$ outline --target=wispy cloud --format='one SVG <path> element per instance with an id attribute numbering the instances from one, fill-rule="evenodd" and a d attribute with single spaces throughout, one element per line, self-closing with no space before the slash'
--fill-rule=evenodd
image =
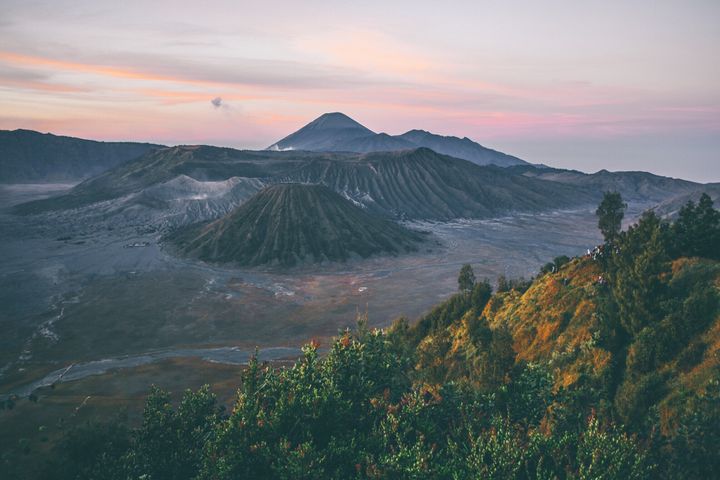
<path id="1" fill-rule="evenodd" d="M 113 53 L 102 55 L 102 58 L 87 58 L 83 61 L 69 60 L 62 57 L 23 54 L 9 51 L 0 51 L 0 62 L 16 67 L 21 66 L 56 71 L 72 71 L 121 78 L 200 85 L 235 85 L 258 86 L 269 88 L 324 89 L 331 88 L 350 89 L 360 84 L 364 85 L 386 83 L 367 78 L 359 71 L 337 66 L 308 64 L 282 60 L 266 60 L 220 57 L 193 60 L 159 55 L 136 53 Z"/>

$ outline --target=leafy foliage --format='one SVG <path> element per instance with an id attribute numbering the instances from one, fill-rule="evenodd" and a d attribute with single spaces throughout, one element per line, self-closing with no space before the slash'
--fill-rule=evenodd
<path id="1" fill-rule="evenodd" d="M 663 303 L 667 298 L 666 285 L 662 277 L 669 272 L 669 257 L 667 253 L 667 228 L 651 210 L 643 215 L 638 223 L 622 233 L 617 240 L 617 249 L 610 258 L 608 271 L 614 300 L 618 310 L 618 316 L 623 327 L 630 335 L 637 335 L 645 326 L 657 322 L 664 314 Z"/>
<path id="2" fill-rule="evenodd" d="M 472 265 L 466 264 L 461 267 L 458 279 L 458 287 L 461 292 L 470 292 L 475 284 L 475 276 L 471 266 Z"/>
<path id="3" fill-rule="evenodd" d="M 392 335 L 362 328 L 356 334 L 346 332 L 334 342 L 327 356 L 321 359 L 314 344 L 306 346 L 303 357 L 290 369 L 276 369 L 253 360 L 243 376 L 235 406 L 230 416 L 220 416 L 212 396 L 205 388 L 195 393 L 187 392 L 176 410 L 171 406 L 167 393 L 155 389 L 148 399 L 142 425 L 131 431 L 116 426 L 96 428 L 68 436 L 61 448 L 59 464 L 76 468 L 55 470 L 57 478 L 172 478 L 176 479 L 273 478 L 516 478 L 621 478 L 648 478 L 653 469 L 646 448 L 616 429 L 603 427 L 597 418 L 582 423 L 576 431 L 563 430 L 547 435 L 537 431 L 546 406 L 556 400 L 548 374 L 539 366 L 528 366 L 519 370 L 517 379 L 490 393 L 481 393 L 469 384 L 449 382 L 439 384 L 410 381 L 407 359 L 394 348 Z M 611 467 L 617 475 L 597 477 L 595 473 Z M 92 444 L 90 457 L 78 454 Z"/>
<path id="4" fill-rule="evenodd" d="M 583 479 L 712 478 L 720 468 L 718 425 L 720 418 L 720 306 L 720 264 L 710 259 L 686 258 L 702 250 L 698 244 L 678 242 L 678 224 L 668 225 L 652 213 L 645 213 L 636 225 L 616 234 L 601 255 L 573 259 L 559 258 L 534 282 L 493 292 L 488 281 L 476 282 L 464 266 L 460 291 L 412 325 L 401 317 L 387 331 L 371 330 L 361 321 L 356 332 L 343 331 L 322 357 L 315 343 L 304 347 L 302 358 L 289 368 L 276 368 L 253 360 L 244 373 L 233 410 L 225 415 L 208 388 L 186 393 L 176 408 L 167 392 L 154 389 L 148 398 L 141 426 L 130 428 L 121 423 L 93 424 L 70 432 L 58 447 L 50 478 L 232 479 L 237 478 L 382 478 Z M 686 210 L 683 222 L 693 224 L 696 212 L 697 207 Z M 697 238 L 706 238 L 714 223 L 710 220 Z M 715 217 L 705 210 L 700 219 Z"/>
<path id="5" fill-rule="evenodd" d="M 700 198 L 697 205 L 691 200 L 681 208 L 678 218 L 672 227 L 673 239 L 673 250 L 677 255 L 681 253 L 688 256 L 698 256 L 720 260 L 720 212 L 714 209 L 712 199 L 704 192 Z"/>
<path id="6" fill-rule="evenodd" d="M 540 271 L 541 274 L 554 273 L 558 271 L 565 265 L 570 262 L 570 258 L 564 255 L 553 258 L 553 262 L 549 262 L 542 267 Z"/>
<path id="7" fill-rule="evenodd" d="M 73 479 L 88 479 L 101 478 L 111 480 L 127 478 L 128 468 L 126 459 L 131 447 L 131 432 L 119 418 L 103 423 L 92 422 L 70 430 L 56 447 L 59 454 L 60 461 L 52 464 L 46 470 L 45 477 L 50 478 Z"/>
<path id="8" fill-rule="evenodd" d="M 622 220 L 624 216 L 624 212 L 627 206 L 623 201 L 619 192 L 605 192 L 602 200 L 596 211 L 598 218 L 598 226 L 604 237 L 606 244 L 613 243 L 621 229 Z"/>

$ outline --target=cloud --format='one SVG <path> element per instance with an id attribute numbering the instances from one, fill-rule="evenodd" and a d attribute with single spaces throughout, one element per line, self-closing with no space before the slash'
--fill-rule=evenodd
<path id="1" fill-rule="evenodd" d="M 197 60 L 164 54 L 115 52 L 106 52 L 101 55 L 89 53 L 69 60 L 67 51 L 43 54 L 38 52 L 24 53 L 20 51 L 0 50 L 0 63 L 18 68 L 25 67 L 48 70 L 54 74 L 61 72 L 77 72 L 138 80 L 181 83 L 197 85 L 216 85 L 253 86 L 265 89 L 285 90 L 290 89 L 317 90 L 337 89 L 344 90 L 362 87 L 376 87 L 380 85 L 405 85 L 404 82 L 382 80 L 368 75 L 355 68 L 277 59 L 253 59 L 229 56 Z"/>
<path id="2" fill-rule="evenodd" d="M 222 110 L 226 112 L 226 113 L 230 113 L 231 109 L 231 105 L 226 102 L 222 97 L 218 96 L 210 100 L 210 102 L 214 110 Z"/>

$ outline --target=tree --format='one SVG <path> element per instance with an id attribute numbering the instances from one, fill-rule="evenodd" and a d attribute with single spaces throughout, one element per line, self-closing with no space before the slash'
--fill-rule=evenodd
<path id="1" fill-rule="evenodd" d="M 578 464 L 578 473 L 577 478 L 586 479 L 624 479 L 628 480 L 652 478 L 656 478 L 655 468 L 646 451 L 642 450 L 637 441 L 620 430 L 612 427 L 602 427 L 598 419 L 593 415 L 589 420 L 587 428 L 580 437 L 577 445 L 576 460 Z"/>
<path id="2" fill-rule="evenodd" d="M 677 476 L 669 478 L 713 478 L 720 469 L 720 457 L 717 451 L 717 447 L 720 443 L 720 431 L 717 427 L 720 423 L 720 377 L 709 381 L 704 391 L 694 395 L 690 400 L 681 414 L 677 435 L 671 439 L 672 445 L 669 455 L 663 458 L 665 467 L 669 470 L 675 470 Z"/>
<path id="3" fill-rule="evenodd" d="M 540 271 L 541 274 L 554 273 L 558 271 L 571 260 L 568 256 L 562 255 L 554 258 L 553 262 L 549 262 L 542 267 Z"/>
<path id="4" fill-rule="evenodd" d="M 40 476 L 41 479 L 65 480 L 84 479 L 97 479 L 120 480 L 130 478 L 132 460 L 129 455 L 132 450 L 131 431 L 120 417 L 101 423 L 93 421 L 73 427 L 67 432 L 54 448 L 54 457 L 44 468 Z M 23 475 L 15 477 L 11 476 L 2 478 L 27 478 Z"/>
<path id="5" fill-rule="evenodd" d="M 513 345 L 513 339 L 512 334 L 507 326 L 501 325 L 494 329 L 492 333 L 492 338 L 489 350 L 489 364 L 486 378 L 486 382 L 490 385 L 498 387 L 505 383 L 506 378 L 512 369 L 516 359 L 516 354 Z"/>
<path id="6" fill-rule="evenodd" d="M 497 293 L 502 293 L 507 292 L 512 288 L 510 284 L 510 283 L 505 275 L 500 275 L 497 279 L 497 290 L 496 288 Z"/>
<path id="7" fill-rule="evenodd" d="M 153 386 L 145 406 L 142 425 L 135 432 L 136 445 L 134 455 L 138 476 L 146 475 L 150 478 L 159 480 L 168 479 L 190 479 L 196 477 L 203 459 L 203 448 L 206 440 L 218 423 L 220 411 L 215 396 L 206 384 L 196 392 L 189 390 L 185 392 L 177 409 L 173 408 L 170 393 Z"/>
<path id="8" fill-rule="evenodd" d="M 667 241 L 667 226 L 652 210 L 644 212 L 639 222 L 617 237 L 617 251 L 611 255 L 608 267 L 608 274 L 614 301 L 617 307 L 619 321 L 627 333 L 634 337 L 646 326 L 657 323 L 665 314 L 664 310 L 667 298 L 667 284 L 662 280 L 670 269 L 669 258 L 666 252 Z"/>
<path id="9" fill-rule="evenodd" d="M 458 286 L 460 291 L 466 293 L 471 292 L 475 284 L 476 279 L 473 271 L 471 265 L 466 264 L 461 267 L 458 279 Z"/>
<path id="10" fill-rule="evenodd" d="M 697 250 L 697 255 L 720 260 L 720 211 L 714 209 L 712 200 L 709 195 L 703 193 L 700 198 L 697 209 L 697 213 L 700 226 Z"/>
<path id="11" fill-rule="evenodd" d="M 624 203 L 620 193 L 616 192 L 605 192 L 603 198 L 596 211 L 598 218 L 598 226 L 604 237 L 606 244 L 614 243 L 621 229 L 621 224 L 627 204 Z"/>
<path id="12" fill-rule="evenodd" d="M 677 221 L 673 225 L 672 231 L 674 242 L 674 256 L 697 256 L 716 259 L 720 259 L 720 211 L 714 209 L 712 200 L 707 194 L 703 192 L 697 205 L 691 200 L 681 208 Z"/>
<path id="13" fill-rule="evenodd" d="M 487 279 L 476 283 L 472 289 L 471 298 L 471 303 L 472 307 L 476 309 L 478 313 L 482 312 L 488 302 L 492 296 L 492 287 L 489 283 Z"/>

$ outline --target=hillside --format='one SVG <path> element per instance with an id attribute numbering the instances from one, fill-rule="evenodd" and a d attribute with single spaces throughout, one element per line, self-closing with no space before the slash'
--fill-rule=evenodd
<path id="1" fill-rule="evenodd" d="M 138 157 L 161 146 L 147 143 L 119 142 L 101 142 L 76 138 L 46 134 L 28 130 L 0 131 L 0 183 L 64 182 L 81 180 L 99 174 L 120 164 Z"/>
<path id="2" fill-rule="evenodd" d="M 600 195 L 580 188 L 527 177 L 495 166 L 481 167 L 466 161 L 439 154 L 424 148 L 404 151 L 363 154 L 351 153 L 326 153 L 295 151 L 279 152 L 256 152 L 204 146 L 182 146 L 155 150 L 78 185 L 65 195 L 19 205 L 14 211 L 24 214 L 89 206 L 97 202 L 135 195 L 181 176 L 188 176 L 202 182 L 227 180 L 233 177 L 266 184 L 281 183 L 310 183 L 323 184 L 344 196 L 377 212 L 397 218 L 444 220 L 455 218 L 485 218 L 517 211 L 533 212 L 559 208 L 567 208 L 595 202 Z"/>
<path id="3" fill-rule="evenodd" d="M 156 187 L 179 177 L 188 176 L 200 181 L 223 181 L 234 177 L 249 178 L 258 178 L 272 175 L 273 164 L 264 161 L 268 155 L 225 148 L 201 146 L 178 146 L 155 150 L 81 183 L 64 195 L 26 203 L 18 206 L 15 211 L 21 214 L 32 214 L 55 210 L 72 209 L 91 205 L 95 203 L 141 193 L 145 190 Z"/>
<path id="4" fill-rule="evenodd" d="M 65 194 L 14 206 L 14 212 L 26 215 L 52 211 L 87 208 L 85 212 L 92 216 L 103 201 L 102 218 L 109 218 L 121 211 L 124 219 L 143 219 L 154 224 L 158 222 L 172 226 L 217 218 L 236 207 L 261 187 L 278 183 L 305 183 L 322 184 L 374 212 L 397 219 L 443 221 L 461 218 L 491 218 L 522 212 L 526 213 L 585 207 L 596 202 L 605 190 L 619 191 L 627 201 L 644 206 L 663 204 L 662 210 L 676 210 L 680 202 L 698 195 L 706 186 L 692 182 L 653 175 L 645 172 L 599 172 L 590 175 L 575 171 L 523 165 L 500 167 L 493 165 L 482 166 L 423 147 L 389 152 L 354 153 L 350 152 L 319 152 L 300 150 L 276 151 L 252 151 L 197 145 L 152 149 L 140 157 L 127 161 L 82 182 Z M 330 134 L 327 138 L 354 138 L 353 142 L 384 141 L 385 133 L 367 137 L 364 127 L 345 116 L 339 114 L 322 117 L 308 127 L 310 136 L 314 138 L 317 129 Z M 463 140 L 435 136 L 426 132 L 413 131 L 411 137 L 435 140 L 441 138 L 475 148 Z"/>
<path id="5" fill-rule="evenodd" d="M 720 370 L 720 315 L 716 300 L 720 292 L 720 262 L 695 258 L 679 258 L 671 262 L 669 276 L 664 279 L 677 294 L 675 298 L 689 310 L 705 311 L 699 318 L 687 317 L 681 320 L 701 323 L 688 332 L 672 333 L 675 328 L 667 321 L 655 331 L 648 329 L 624 347 L 618 335 L 625 336 L 608 323 L 606 304 L 608 297 L 606 277 L 598 263 L 590 258 L 577 258 L 554 273 L 547 273 L 536 278 L 527 290 L 517 289 L 497 293 L 478 311 L 470 300 L 458 306 L 458 300 L 439 306 L 419 323 L 413 332 L 419 350 L 420 366 L 427 369 L 430 355 L 437 355 L 434 373 L 436 379 L 466 376 L 486 385 L 490 380 L 473 372 L 472 365 L 480 359 L 474 333 L 484 321 L 492 331 L 509 332 L 516 364 L 531 362 L 547 365 L 554 376 L 554 389 L 584 390 L 592 389 L 614 402 L 618 414 L 627 423 L 645 424 L 653 406 L 667 419 L 678 418 L 684 413 L 691 395 L 701 395 L 715 381 Z M 695 284 L 699 292 L 706 281 L 715 291 L 699 301 L 693 291 L 681 290 Z M 659 426 L 671 434 L 677 426 L 671 419 Z M 447 322 L 446 326 L 437 326 L 438 317 Z M 693 301 L 707 302 L 693 305 Z M 460 360 L 469 364 L 456 364 Z"/>
<path id="6" fill-rule="evenodd" d="M 595 191 L 613 191 L 621 193 L 626 200 L 631 202 L 652 203 L 660 203 L 669 199 L 682 198 L 683 203 L 687 201 L 686 195 L 696 193 L 698 197 L 700 192 L 707 187 L 697 183 L 680 179 L 665 177 L 646 172 L 630 171 L 611 172 L 606 170 L 601 170 L 591 174 L 587 174 L 573 170 L 563 170 L 546 167 L 516 166 L 511 168 L 514 172 L 521 173 L 527 176 L 570 185 L 574 185 Z"/>
<path id="7" fill-rule="evenodd" d="M 720 241 L 720 212 L 713 210 L 709 196 L 703 196 L 698 204 L 689 204 L 673 224 L 665 224 L 651 211 L 606 246 L 580 258 L 558 257 L 529 282 L 500 280 L 495 295 L 487 282 L 478 282 L 432 310 L 412 326 L 401 320 L 392 329 L 411 350 L 416 349 L 414 360 L 422 378 L 430 382 L 469 381 L 482 390 L 492 391 L 528 364 L 546 370 L 555 392 L 617 418 L 634 431 L 667 445 L 668 452 L 681 457 L 686 454 L 676 450 L 678 444 L 711 463 L 720 460 L 710 452 L 707 427 L 694 423 L 701 414 L 717 420 L 720 376 L 720 254 L 716 248 Z M 544 428 L 555 428 L 569 419 L 550 404 L 541 412 Z M 681 462 L 676 456 L 663 461 Z"/>
<path id="8" fill-rule="evenodd" d="M 490 166 L 483 167 L 435 152 L 425 147 L 407 151 L 371 153 L 358 156 L 352 161 L 340 162 L 322 159 L 307 162 L 289 175 L 282 177 L 284 181 L 296 181 L 310 183 L 321 183 L 374 209 L 399 218 L 443 220 L 458 218 L 488 218 L 514 212 L 531 212 L 585 205 L 595 202 L 599 195 L 577 188 L 515 175 L 500 167 Z"/>
<path id="9" fill-rule="evenodd" d="M 720 441 L 720 283 L 720 214 L 706 195 L 696 203 L 685 205 L 673 224 L 665 224 L 651 211 L 624 232 L 603 228 L 606 244 L 579 258 L 556 257 L 532 281 L 498 279 L 495 294 L 488 281 L 476 281 L 470 265 L 464 265 L 458 278 L 459 292 L 412 324 L 401 317 L 388 329 L 369 329 L 367 315 L 358 317 L 357 330 L 345 329 L 325 347 L 312 340 L 292 365 L 262 364 L 255 357 L 239 375 L 237 392 L 231 404 L 221 403 L 209 385 L 177 395 L 152 387 L 139 420 L 108 416 L 93 422 L 64 423 L 54 446 L 31 459 L 44 459 L 43 478 L 131 478 L 139 473 L 154 478 L 195 479 L 274 478 L 457 478 L 540 479 L 593 478 L 633 480 L 715 478 L 720 465 L 717 446 Z M 286 195 L 338 197 L 322 186 L 272 186 L 246 205 Z M 23 441 L 0 459 L 9 473 L 30 450 Z M 42 392 L 23 406 L 10 397 L 0 406 L 27 412 L 52 398 Z M 217 230 L 236 228 L 233 222 L 216 222 Z"/>
<path id="10" fill-rule="evenodd" d="M 659 203 L 655 210 L 661 216 L 672 218 L 676 218 L 679 213 L 680 209 L 690 201 L 697 202 L 703 193 L 707 193 L 713 201 L 716 204 L 720 203 L 720 183 L 704 184 L 702 189 L 692 191 L 691 193 L 680 194 Z"/>
<path id="11" fill-rule="evenodd" d="M 396 137 L 409 142 L 418 147 L 424 147 L 429 148 L 439 153 L 450 156 L 467 160 L 479 165 L 487 165 L 491 164 L 503 167 L 515 165 L 525 165 L 528 163 L 518 158 L 483 146 L 473 141 L 466 137 L 462 138 L 451 136 L 443 136 L 422 130 L 412 130 Z"/>
<path id="12" fill-rule="evenodd" d="M 600 382 L 611 377 L 615 365 L 622 360 L 622 352 L 614 351 L 609 338 L 608 325 L 602 322 L 608 287 L 603 280 L 603 270 L 597 261 L 585 257 L 575 259 L 555 273 L 542 274 L 524 293 L 514 290 L 496 295 L 482 312 L 493 328 L 507 327 L 512 334 L 518 361 L 543 362 L 550 361 L 555 370 L 557 387 L 574 387 L 590 380 Z M 668 407 L 681 391 L 702 392 L 715 370 L 720 367 L 720 359 L 716 353 L 720 350 L 720 312 L 716 309 L 706 325 L 687 339 L 679 349 L 651 369 L 662 373 L 671 383 L 663 396 L 655 400 Z M 704 259 L 682 257 L 672 261 L 666 280 L 668 285 L 678 287 L 680 282 L 697 283 L 708 281 L 714 286 L 716 294 L 720 293 L 720 262 Z M 640 344 L 634 343 L 629 352 L 636 352 Z M 682 299 L 685 295 L 678 291 L 677 299 Z"/>
<path id="13" fill-rule="evenodd" d="M 467 138 L 437 135 L 423 130 L 412 130 L 400 135 L 389 135 L 385 133 L 376 133 L 342 113 L 325 113 L 300 129 L 270 146 L 267 150 L 301 150 L 331 152 L 354 152 L 361 153 L 398 151 L 425 147 L 439 153 L 470 161 L 479 165 L 491 165 L 506 166 L 527 164 L 523 160 L 485 147 Z"/>
<path id="14" fill-rule="evenodd" d="M 214 263 L 233 263 L 241 265 L 273 265 L 290 266 L 305 262 L 346 261 L 354 257 L 366 257 L 379 254 L 396 254 L 416 250 L 423 236 L 384 219 L 373 216 L 326 187 L 318 185 L 280 184 L 264 189 L 228 215 L 208 224 L 188 227 L 167 237 L 177 248 L 180 253 Z"/>

